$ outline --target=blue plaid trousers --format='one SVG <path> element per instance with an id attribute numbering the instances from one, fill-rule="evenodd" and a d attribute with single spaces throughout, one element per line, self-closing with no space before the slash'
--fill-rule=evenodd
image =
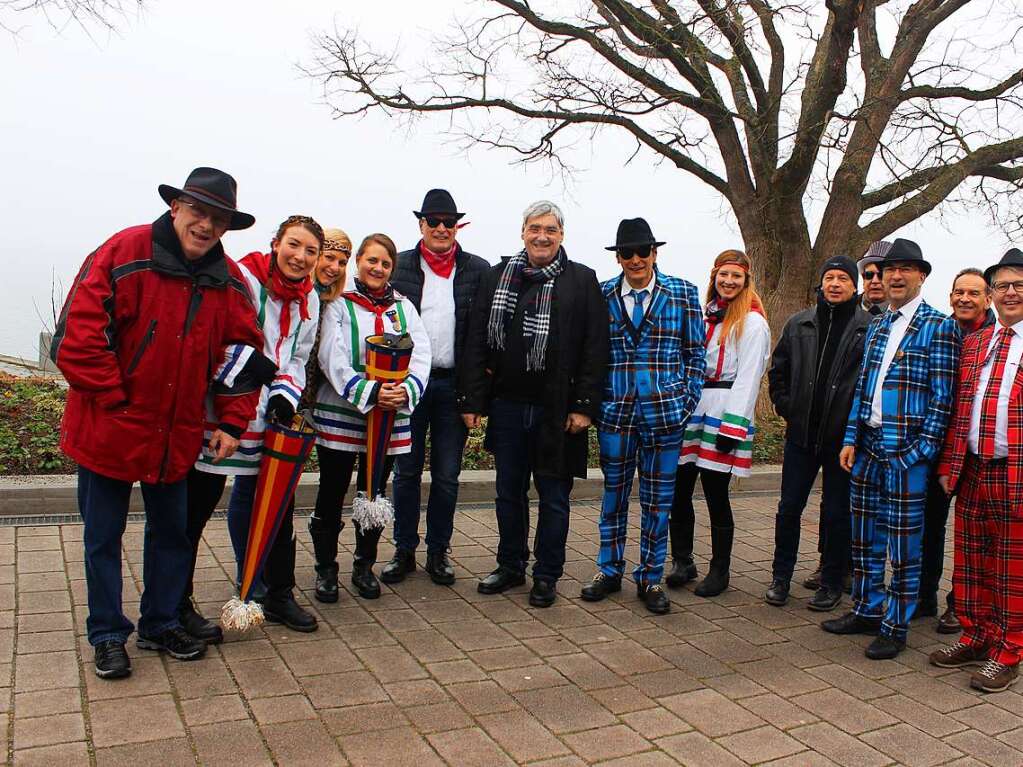
<path id="1" fill-rule="evenodd" d="M 597 562 L 600 570 L 607 576 L 619 577 L 624 573 L 629 501 L 638 462 L 639 474 L 639 495 L 642 512 L 639 563 L 633 572 L 636 585 L 655 585 L 661 581 L 667 549 L 669 518 L 674 492 L 674 483 L 683 432 L 656 435 L 643 423 L 630 430 L 617 432 L 599 430 L 600 463 L 604 476 L 604 489 L 599 526 L 600 546 Z"/>
<path id="2" fill-rule="evenodd" d="M 885 453 L 879 430 L 862 427 L 851 477 L 852 553 L 853 557 L 853 611 L 863 618 L 882 619 L 881 634 L 905 642 L 909 622 L 914 612 L 918 596 L 921 565 L 923 519 L 930 463 L 921 460 L 903 471 L 894 468 Z M 886 592 L 885 584 L 885 558 L 891 561 L 892 576 Z"/>

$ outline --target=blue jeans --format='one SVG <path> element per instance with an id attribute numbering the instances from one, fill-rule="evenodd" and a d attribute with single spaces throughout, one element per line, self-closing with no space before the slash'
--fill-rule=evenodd
<path id="1" fill-rule="evenodd" d="M 262 582 L 271 596 L 282 597 L 292 593 L 295 583 L 295 564 L 296 548 L 293 523 L 294 503 L 294 498 L 283 516 L 275 538 L 270 542 L 263 567 L 257 571 L 253 588 L 258 594 Z M 258 482 L 258 475 L 236 475 L 229 502 L 227 515 L 228 527 L 237 565 L 237 581 L 241 583 L 241 573 L 245 556 L 255 494 Z"/>
<path id="2" fill-rule="evenodd" d="M 812 451 L 787 440 L 784 447 L 781 493 L 775 523 L 775 549 L 773 567 L 773 578 L 790 582 L 792 577 L 798 554 L 801 516 L 819 470 L 823 470 L 820 531 L 822 545 L 822 566 L 821 582 L 830 588 L 840 590 L 851 554 L 850 481 L 850 475 L 839 466 L 837 452 L 832 452 L 825 456 L 819 456 Z"/>
<path id="3" fill-rule="evenodd" d="M 88 641 L 94 646 L 105 641 L 125 642 L 135 627 L 122 612 L 122 581 L 121 558 L 122 538 L 126 527 L 132 483 L 107 477 L 80 466 L 78 472 L 78 503 L 84 526 L 84 555 L 88 594 L 89 615 L 87 621 Z M 143 591 L 140 607 L 139 634 L 151 637 L 179 624 L 177 613 L 190 573 L 193 551 L 187 534 L 186 481 L 173 483 L 141 484 L 146 516 L 143 547 Z"/>
<path id="4" fill-rule="evenodd" d="M 457 407 L 454 377 L 430 379 L 423 396 L 411 415 L 411 452 L 396 456 L 394 465 L 393 494 L 395 512 L 394 535 L 396 548 L 414 552 L 419 543 L 418 529 L 420 516 L 421 482 L 425 459 L 426 430 L 430 433 L 430 467 L 431 485 L 426 513 L 426 545 L 428 553 L 446 552 L 451 540 L 463 451 L 468 433 Z"/>
<path id="5" fill-rule="evenodd" d="M 530 525 L 528 491 L 531 474 L 539 497 L 539 506 L 534 544 L 535 561 L 532 573 L 534 579 L 557 581 L 563 573 L 570 512 L 569 496 L 573 485 L 573 479 L 536 474 L 531 457 L 535 454 L 543 416 L 543 407 L 497 399 L 492 402 L 487 427 L 487 442 L 495 458 L 496 474 L 496 510 L 499 532 L 497 559 L 499 565 L 519 573 L 524 573 L 529 560 L 528 536 Z"/>

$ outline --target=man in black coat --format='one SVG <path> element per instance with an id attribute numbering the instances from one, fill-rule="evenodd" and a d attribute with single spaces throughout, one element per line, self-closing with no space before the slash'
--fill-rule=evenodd
<path id="1" fill-rule="evenodd" d="M 422 319 L 431 343 L 432 365 L 428 385 L 410 420 L 412 451 L 395 457 L 393 485 L 395 555 L 380 573 L 384 583 L 398 583 L 416 568 L 415 552 L 420 540 L 418 533 L 426 438 L 430 434 L 430 464 L 431 486 L 426 513 L 426 570 L 435 584 L 450 585 L 456 578 L 447 554 L 452 534 L 462 456 L 468 432 L 457 407 L 455 384 L 470 310 L 481 277 L 491 267 L 485 260 L 462 249 L 456 239 L 462 216 L 449 192 L 439 188 L 427 192 L 420 210 L 414 211 L 422 237 L 416 247 L 400 253 L 390 281 L 394 288 L 411 300 Z"/>
<path id="2" fill-rule="evenodd" d="M 586 477 L 589 426 L 599 414 L 609 354 L 607 306 L 593 269 L 568 260 L 563 246 L 564 219 L 560 208 L 544 200 L 528 207 L 523 216 L 522 235 L 524 250 L 491 269 L 483 278 L 473 307 L 459 375 L 459 407 L 468 428 L 480 424 L 482 414 L 489 414 L 485 446 L 494 455 L 496 468 L 496 506 L 499 534 L 497 569 L 478 583 L 479 592 L 492 595 L 523 583 L 530 553 L 527 541 L 530 523 L 527 493 L 531 474 L 539 497 L 530 604 L 548 608 L 556 600 L 556 583 L 563 573 L 569 518 L 569 498 L 574 476 Z"/>
<path id="3" fill-rule="evenodd" d="M 786 604 L 798 551 L 801 515 L 819 470 L 823 469 L 822 517 L 821 532 L 824 543 L 821 583 L 808 606 L 811 610 L 828 611 L 837 606 L 841 599 L 843 578 L 850 555 L 849 474 L 839 466 L 838 457 L 863 353 L 864 339 L 871 316 L 863 307 L 856 292 L 858 275 L 855 263 L 845 255 L 831 258 L 822 266 L 817 305 L 790 318 L 774 351 L 768 376 L 770 397 L 778 413 L 787 420 L 781 493 L 776 520 L 772 583 L 764 599 L 770 604 L 778 606 Z"/>

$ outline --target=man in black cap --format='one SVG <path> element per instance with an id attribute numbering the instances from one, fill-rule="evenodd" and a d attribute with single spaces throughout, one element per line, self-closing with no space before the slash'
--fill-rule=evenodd
<path id="1" fill-rule="evenodd" d="M 881 264 L 885 256 L 892 246 L 891 242 L 881 240 L 873 243 L 869 247 L 866 254 L 856 263 L 863 281 L 862 298 L 862 307 L 873 316 L 881 315 L 887 308 L 887 299 L 882 279 Z"/>
<path id="2" fill-rule="evenodd" d="M 598 573 L 582 588 L 581 598 L 595 602 L 620 589 L 624 570 L 629 506 L 634 476 L 639 469 L 639 500 L 642 507 L 639 562 L 633 573 L 638 595 L 648 610 L 658 615 L 670 611 L 670 601 L 660 584 L 667 550 L 669 520 L 680 448 L 686 425 L 702 394 L 705 360 L 703 318 L 696 286 L 684 280 L 662 274 L 656 267 L 658 248 L 665 243 L 654 238 L 648 222 L 641 218 L 621 220 L 614 245 L 605 249 L 614 251 L 623 273 L 601 285 L 609 313 L 610 362 L 598 426 L 604 492 L 599 524 L 600 546 L 597 559 Z"/>
<path id="3" fill-rule="evenodd" d="M 236 210 L 236 185 L 232 176 L 212 168 L 196 168 L 181 189 L 161 184 L 158 191 L 171 209 L 153 223 L 117 232 L 86 259 L 71 289 L 54 334 L 51 356 L 70 386 L 60 435 L 62 448 L 78 465 L 78 500 L 84 523 L 84 546 L 89 608 L 87 635 L 95 650 L 95 672 L 102 678 L 125 677 L 132 671 L 124 645 L 135 626 L 122 613 L 121 540 L 126 524 L 132 484 L 140 481 L 146 510 L 142 597 L 137 643 L 140 648 L 161 651 L 186 661 L 203 656 L 207 645 L 184 631 L 177 615 L 194 560 L 187 529 L 186 477 L 202 447 L 210 366 L 220 361 L 229 343 L 261 349 L 264 345 L 254 307 L 236 264 L 225 256 L 220 240 L 227 230 L 251 227 L 254 217 Z M 260 384 L 245 363 L 230 394 L 214 389 L 214 408 L 219 424 L 209 442 L 219 461 L 230 456 L 257 406 Z"/>
<path id="4" fill-rule="evenodd" d="M 848 256 L 835 256 L 822 265 L 816 306 L 790 317 L 772 356 L 769 374 L 769 393 L 776 410 L 787 421 L 781 492 L 775 524 L 775 548 L 772 582 L 764 600 L 779 607 L 788 601 L 792 575 L 798 555 L 801 516 L 819 470 L 823 470 L 820 536 L 823 545 L 821 582 L 808 605 L 811 610 L 830 611 L 841 601 L 843 579 L 850 556 L 849 476 L 839 465 L 838 456 L 863 352 L 864 337 L 872 315 L 862 308 L 857 290 L 857 267 Z"/>
<path id="5" fill-rule="evenodd" d="M 925 303 L 919 291 L 932 268 L 915 242 L 897 238 L 880 265 L 889 305 L 888 311 L 871 322 L 866 335 L 864 357 L 853 398 L 839 460 L 842 468 L 851 472 L 852 547 L 854 570 L 852 611 L 842 617 L 821 623 L 823 630 L 839 634 L 874 633 L 878 635 L 865 651 L 868 659 L 893 659 L 903 650 L 918 596 L 924 503 L 929 473 L 944 438 L 958 365 L 960 335 L 955 321 Z M 885 562 L 890 560 L 892 575 L 885 593 Z"/>
<path id="6" fill-rule="evenodd" d="M 429 383 L 411 418 L 412 451 L 395 458 L 393 484 L 395 554 L 380 573 L 384 583 L 398 583 L 416 568 L 415 552 L 418 547 L 422 473 L 424 467 L 427 432 L 430 437 L 430 490 L 426 513 L 426 570 L 435 584 L 450 585 L 456 578 L 447 554 L 452 534 L 462 456 L 468 432 L 456 404 L 456 372 L 461 359 L 469 313 L 480 279 L 490 266 L 483 258 L 463 250 L 456 240 L 463 212 L 459 212 L 448 190 L 434 189 L 427 192 L 420 210 L 414 211 L 422 237 L 416 247 L 400 253 L 390 282 L 401 293 L 409 298 L 419 313 L 431 342 L 432 364 Z"/>
<path id="7" fill-rule="evenodd" d="M 960 374 L 956 389 L 954 410 L 936 472 L 943 490 L 956 496 L 954 592 L 963 632 L 961 640 L 930 655 L 931 664 L 944 668 L 982 667 L 972 673 L 971 686 L 984 692 L 999 692 L 1018 682 L 1023 649 L 1023 516 L 1018 512 L 1023 491 L 1023 400 L 1019 393 L 1023 380 L 1020 363 L 1023 358 L 1023 251 L 1013 248 L 983 274 L 991 286 L 998 322 L 968 336 L 963 343 Z"/>

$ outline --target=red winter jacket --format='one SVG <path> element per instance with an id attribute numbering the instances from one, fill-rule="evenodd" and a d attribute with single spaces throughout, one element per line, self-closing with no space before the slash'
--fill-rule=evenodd
<path id="1" fill-rule="evenodd" d="M 62 426 L 61 445 L 68 457 L 99 474 L 124 481 L 173 482 L 184 479 L 199 454 L 203 440 L 204 402 L 213 371 L 221 361 L 226 344 L 239 343 L 262 349 L 263 341 L 252 302 L 236 264 L 225 256 L 220 244 L 198 262 L 186 263 L 168 213 L 151 225 L 133 227 L 116 234 L 85 260 L 68 296 L 53 339 L 50 355 L 70 385 Z M 220 423 L 240 433 L 255 413 L 260 386 L 215 396 L 215 407 Z"/>

